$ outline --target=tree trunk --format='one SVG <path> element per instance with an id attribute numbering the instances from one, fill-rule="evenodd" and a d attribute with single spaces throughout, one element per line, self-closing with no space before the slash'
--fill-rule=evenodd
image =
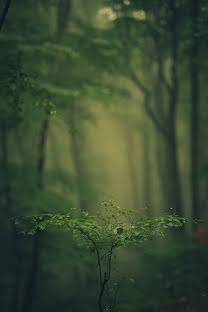
<path id="1" fill-rule="evenodd" d="M 5 199 L 5 204 L 4 208 L 7 213 L 8 220 L 13 216 L 12 211 L 12 205 L 13 199 L 12 201 L 11 185 L 9 168 L 8 151 L 8 129 L 6 125 L 2 123 L 1 128 L 1 141 L 2 163 L 2 171 L 4 183 L 2 192 Z M 11 312 L 18 312 L 19 304 L 19 293 L 21 281 L 22 254 L 19 250 L 17 245 L 18 235 L 16 231 L 15 225 L 11 222 L 12 239 L 13 247 L 15 258 L 16 263 L 14 277 L 14 284 L 13 291 L 11 297 Z"/>
<path id="2" fill-rule="evenodd" d="M 198 20 L 200 13 L 200 0 L 192 0 L 191 5 L 191 20 L 193 24 L 192 31 L 192 47 L 190 53 L 190 77 L 191 99 L 191 183 L 192 205 L 192 218 L 196 219 L 200 218 L 199 188 L 199 121 L 198 123 L 199 117 L 199 107 L 200 103 L 199 94 L 199 67 L 198 63 L 199 51 L 199 40 L 197 36 L 198 26 Z"/>
<path id="3" fill-rule="evenodd" d="M 177 68 L 178 64 L 178 36 L 177 9 L 175 0 L 170 0 L 170 21 L 171 43 L 171 57 L 172 61 L 171 72 L 171 87 L 169 91 L 169 97 L 170 97 L 169 101 L 168 124 L 168 133 L 169 137 L 168 141 L 169 149 L 169 157 L 168 157 L 170 164 L 170 177 L 172 181 L 173 194 L 174 198 L 173 197 L 175 207 L 173 207 L 179 215 L 182 215 L 181 198 L 181 190 L 180 183 L 179 168 L 177 148 L 176 125 L 176 112 L 178 101 L 179 88 Z"/>
<path id="4" fill-rule="evenodd" d="M 0 20 L 0 31 L 1 31 L 7 15 L 8 14 L 8 10 L 9 10 L 11 4 L 11 0 L 7 0 L 6 4 L 1 15 Z"/>
<path id="5" fill-rule="evenodd" d="M 24 312 L 32 311 L 33 304 L 35 296 L 36 289 L 37 283 L 37 275 L 39 270 L 40 254 L 40 232 L 38 231 L 35 235 L 34 240 L 33 238 L 32 255 L 32 259 L 31 270 L 29 274 L 25 296 L 23 301 L 23 305 L 22 310 Z"/>
<path id="6" fill-rule="evenodd" d="M 145 129 L 144 128 L 142 133 L 143 141 L 143 145 L 142 143 L 143 153 L 143 198 L 144 202 L 143 203 L 143 207 L 147 207 L 150 208 L 151 206 L 151 188 L 150 175 L 151 169 L 150 152 L 151 154 L 150 147 L 150 139 L 148 131 Z"/>
<path id="7" fill-rule="evenodd" d="M 168 182 L 168 189 L 167 196 L 166 196 L 168 208 L 172 208 L 178 213 L 176 214 L 182 215 L 181 206 L 181 190 L 180 186 L 179 169 L 178 161 L 177 156 L 177 151 L 175 134 L 173 128 L 172 131 L 171 140 L 165 143 L 166 153 L 166 170 L 167 170 L 166 174 L 169 181 Z"/>
<path id="8" fill-rule="evenodd" d="M 131 183 L 132 194 L 134 207 L 138 209 L 140 209 L 139 208 L 141 204 L 141 196 L 139 188 L 139 179 L 137 169 L 137 167 L 135 163 L 136 159 L 135 158 L 135 151 L 134 140 L 132 132 L 128 127 L 125 127 L 125 131 L 126 151 L 126 155 L 128 163 L 129 176 Z"/>
<path id="9" fill-rule="evenodd" d="M 71 134 L 71 153 L 75 171 L 76 179 L 77 196 L 78 200 L 79 207 L 81 211 L 86 211 L 88 210 L 87 206 L 88 206 L 86 201 L 83 199 L 86 192 L 83 186 L 85 177 L 82 166 L 82 161 L 80 157 L 81 153 L 80 148 L 80 143 L 81 137 L 80 139 L 80 134 Z"/>
<path id="10" fill-rule="evenodd" d="M 12 303 L 11 307 L 11 311 L 13 312 L 17 312 L 19 311 L 19 307 L 20 291 L 22 279 L 22 269 L 23 259 L 23 255 L 21 251 L 18 246 L 18 237 L 19 235 L 17 233 L 15 224 L 11 221 L 11 223 L 13 234 L 13 247 L 15 251 L 16 262 L 15 271 L 15 280 L 13 290 L 11 303 Z"/>
<path id="11" fill-rule="evenodd" d="M 23 312 L 32 311 L 33 304 L 37 288 L 37 277 L 39 269 L 40 257 L 40 232 L 37 232 L 33 238 L 32 255 L 32 259 L 31 270 L 29 274 L 28 279 L 26 286 L 26 290 L 25 295 L 23 301 Z M 37 168 L 37 186 L 40 191 L 43 191 L 44 187 L 43 177 L 44 173 L 46 157 L 46 146 L 49 127 L 50 115 L 47 111 L 41 127 L 38 155 Z M 63 40 L 64 36 L 67 26 L 71 6 L 71 0 L 59 0 L 57 10 L 57 24 L 56 43 L 60 45 Z M 58 69 L 61 57 L 60 52 L 57 52 L 49 77 L 49 82 L 52 83 L 54 82 Z"/>

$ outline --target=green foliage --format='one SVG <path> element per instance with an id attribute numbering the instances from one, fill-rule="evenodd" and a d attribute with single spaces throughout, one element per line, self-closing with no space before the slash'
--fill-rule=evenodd
<path id="1" fill-rule="evenodd" d="M 81 212 L 74 208 L 70 210 L 69 215 L 59 215 L 45 214 L 34 216 L 19 217 L 15 218 L 15 223 L 23 227 L 22 232 L 24 234 L 35 234 L 37 230 L 45 230 L 50 225 L 61 227 L 66 230 L 72 231 L 74 237 L 78 244 L 89 248 L 93 247 L 93 241 L 101 249 L 113 245 L 114 248 L 125 247 L 149 240 L 155 235 L 164 236 L 164 233 L 167 228 L 180 227 L 185 223 L 185 218 L 179 217 L 175 213 L 166 215 L 162 217 L 150 217 L 145 214 L 138 214 L 132 210 L 122 209 L 118 206 L 115 206 L 111 201 L 107 202 L 103 201 L 98 213 L 91 215 L 87 212 Z M 27 229 L 23 229 L 25 225 Z"/>
<path id="2" fill-rule="evenodd" d="M 151 240 L 155 236 L 164 236 L 164 233 L 167 228 L 180 227 L 185 223 L 185 219 L 177 216 L 175 213 L 156 218 L 147 216 L 145 213 L 139 214 L 131 210 L 126 209 L 122 209 L 111 201 L 103 201 L 99 211 L 92 215 L 85 211 L 82 212 L 72 208 L 68 215 L 55 214 L 43 214 L 32 216 L 18 217 L 13 220 L 20 232 L 26 235 L 33 235 L 38 231 L 43 231 L 52 225 L 70 232 L 78 246 L 89 250 L 95 257 L 98 266 L 100 290 L 98 300 L 99 312 L 112 306 L 112 302 L 117 302 L 113 297 L 118 296 L 114 286 L 110 292 L 108 284 L 111 278 L 112 256 L 118 248 L 126 248 L 132 246 L 136 246 L 142 242 Z M 129 281 L 134 284 L 134 279 L 130 278 Z"/>

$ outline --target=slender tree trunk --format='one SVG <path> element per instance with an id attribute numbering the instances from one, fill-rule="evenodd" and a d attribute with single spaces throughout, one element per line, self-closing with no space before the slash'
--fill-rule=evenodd
<path id="1" fill-rule="evenodd" d="M 160 182 L 160 186 L 162 201 L 162 206 L 160 203 L 160 208 L 162 212 L 167 211 L 167 207 L 170 207 L 169 199 L 170 199 L 169 194 L 171 189 L 169 185 L 170 183 L 169 175 L 167 169 L 167 163 L 170 161 L 167 161 L 167 147 L 166 147 L 168 140 L 160 133 L 155 133 L 155 140 L 157 141 L 156 148 L 156 159 L 158 175 L 158 178 Z M 158 110 L 157 114 L 161 119 L 164 124 L 166 119 L 165 111 L 167 103 L 164 99 L 164 83 L 165 79 L 163 75 L 163 66 L 164 68 L 162 52 L 159 46 L 158 48 L 158 42 L 156 41 L 156 45 L 158 52 L 158 65 L 157 76 L 155 80 L 154 96 L 156 107 Z"/>
<path id="2" fill-rule="evenodd" d="M 156 134 L 156 138 L 157 142 L 156 147 L 156 159 L 157 167 L 158 177 L 160 184 L 160 189 L 162 200 L 162 206 L 160 203 L 160 209 L 162 208 L 161 212 L 167 211 L 167 207 L 169 207 L 169 191 L 168 184 L 169 186 L 169 181 L 167 181 L 168 176 L 166 164 L 166 150 L 165 148 L 166 140 L 164 140 L 164 137 L 159 134 Z"/>
<path id="3" fill-rule="evenodd" d="M 48 132 L 49 124 L 49 118 L 45 118 L 43 122 L 40 134 L 40 139 L 38 153 L 37 171 L 37 176 L 38 174 L 37 181 L 37 185 L 40 191 L 41 190 L 42 190 L 44 186 L 43 180 L 43 176 L 45 164 L 46 158 L 46 141 Z"/>
<path id="4" fill-rule="evenodd" d="M 2 169 L 4 184 L 3 195 L 5 199 L 5 207 L 4 207 L 7 212 L 8 219 L 10 219 L 12 215 L 12 205 L 13 199 L 12 201 L 11 185 L 9 168 L 8 151 L 8 130 L 6 125 L 2 123 L 1 128 L 1 141 L 2 163 Z M 17 245 L 18 235 L 16 231 L 15 225 L 11 221 L 12 239 L 13 247 L 15 258 L 16 263 L 14 277 L 14 284 L 13 291 L 11 297 L 11 311 L 14 312 L 18 312 L 19 306 L 19 293 L 21 281 L 22 254 L 21 253 Z"/>
<path id="5" fill-rule="evenodd" d="M 146 207 L 150 208 L 151 204 L 150 199 L 151 201 L 151 185 L 150 178 L 151 166 L 150 155 L 151 151 L 150 150 L 150 146 L 149 133 L 144 129 L 142 134 L 143 140 L 142 149 L 143 147 L 143 195 L 144 201 L 143 206 Z"/>
<path id="6" fill-rule="evenodd" d="M 11 4 L 11 0 L 7 0 L 6 4 L 4 8 L 0 17 L 0 31 L 1 31 L 7 15 L 8 14 L 8 10 L 9 10 Z"/>
<path id="7" fill-rule="evenodd" d="M 49 127 L 50 123 L 50 115 L 47 111 L 41 127 L 39 147 L 38 173 L 38 186 L 40 189 L 43 188 L 43 174 L 45 165 L 46 155 L 46 145 L 48 134 Z M 71 0 L 59 0 L 57 8 L 57 26 L 56 37 L 55 41 L 57 45 L 61 44 L 64 40 L 64 36 L 66 32 L 68 24 L 69 16 L 71 9 Z M 61 55 L 60 51 L 57 51 L 48 79 L 50 84 L 54 83 L 59 67 L 61 59 Z"/>
<path id="8" fill-rule="evenodd" d="M 176 210 L 179 215 L 182 215 L 181 198 L 181 192 L 179 171 L 178 152 L 177 148 L 176 125 L 176 112 L 178 101 L 179 88 L 177 66 L 178 68 L 178 44 L 177 9 L 175 0 L 170 0 L 170 21 L 171 43 L 171 57 L 172 61 L 171 72 L 171 87 L 169 91 L 170 100 L 169 103 L 168 130 L 169 138 L 168 143 L 170 150 L 169 157 L 170 165 L 171 163 L 170 170 L 170 177 L 172 181 L 173 191 L 175 198 L 174 203 L 175 207 L 171 207 Z"/>
<path id="9" fill-rule="evenodd" d="M 8 151 L 8 130 L 6 125 L 2 124 L 1 129 L 1 140 L 2 160 L 2 171 L 4 179 L 4 186 L 3 193 L 5 197 L 5 208 L 7 211 L 8 217 L 12 216 L 11 215 L 11 205 L 12 201 L 11 194 L 11 188 L 9 174 L 9 170 Z"/>
<path id="10" fill-rule="evenodd" d="M 166 158 L 166 168 L 165 168 L 168 180 L 169 180 L 168 187 L 168 192 L 166 197 L 167 199 L 167 203 L 168 207 L 166 208 L 172 208 L 178 213 L 176 214 L 182 215 L 181 206 L 181 197 L 180 195 L 181 191 L 180 187 L 179 170 L 177 155 L 177 149 L 176 144 L 175 133 L 172 132 L 171 139 L 170 141 L 165 143 L 166 153 L 167 157 Z"/>
<path id="11" fill-rule="evenodd" d="M 22 310 L 24 312 L 32 311 L 34 299 L 35 298 L 37 282 L 37 275 L 39 270 L 40 254 L 40 232 L 38 231 L 35 235 L 34 240 L 33 238 L 32 255 L 32 259 L 31 270 L 29 274 L 27 283 L 27 287 L 23 301 L 23 305 Z"/>
<path id="12" fill-rule="evenodd" d="M 80 210 L 84 211 L 88 211 L 88 203 L 86 199 L 85 201 L 86 191 L 85 187 L 86 179 L 86 173 L 84 169 L 82 156 L 84 149 L 84 143 L 85 143 L 82 130 L 78 132 L 80 133 L 76 133 L 79 128 L 80 123 L 78 122 L 77 117 L 77 111 L 76 102 L 72 102 L 71 105 L 70 115 L 68 121 L 70 125 L 72 128 L 72 132 L 70 136 L 70 140 L 71 150 L 70 150 L 74 167 L 76 179 L 75 182 L 76 182 L 77 194 L 78 203 Z"/>
<path id="13" fill-rule="evenodd" d="M 34 300 L 36 295 L 37 287 L 37 278 L 39 270 L 40 258 L 40 245 L 41 233 L 38 231 L 34 236 L 32 241 L 32 245 L 31 258 L 32 259 L 30 272 L 29 272 L 27 281 L 26 283 L 25 294 L 23 298 L 22 311 L 25 312 L 32 311 L 33 307 Z M 44 187 L 43 177 L 44 171 L 44 167 L 46 154 L 45 147 L 47 133 L 48 127 L 48 119 L 45 119 L 43 125 L 42 131 L 41 131 L 39 147 L 38 154 L 39 155 L 37 163 L 37 186 L 39 190 L 39 191 L 43 191 Z"/>
<path id="14" fill-rule="evenodd" d="M 104 310 L 103 311 L 103 306 L 102 301 L 105 289 L 105 283 L 104 281 L 101 287 L 101 289 L 99 295 L 98 302 L 99 312 L 103 312 Z"/>
<path id="15" fill-rule="evenodd" d="M 20 287 L 22 279 L 22 256 L 21 254 L 17 252 L 16 257 L 17 258 L 16 263 L 16 267 L 15 282 L 13 291 L 12 302 L 12 306 L 11 311 L 16 312 L 20 311 L 19 310 L 19 305 Z"/>
<path id="16" fill-rule="evenodd" d="M 19 310 L 20 291 L 22 279 L 22 272 L 23 256 L 21 251 L 18 246 L 18 236 L 15 225 L 12 220 L 11 223 L 13 234 L 13 242 L 14 246 L 13 246 L 15 253 L 16 260 L 15 273 L 15 280 L 13 290 L 11 304 L 12 302 L 11 311 L 14 312 L 18 312 Z"/>
<path id="17" fill-rule="evenodd" d="M 139 208 L 141 204 L 141 196 L 138 183 L 139 181 L 138 182 L 139 179 L 137 169 L 135 162 L 136 161 L 135 156 L 135 151 L 134 140 L 132 132 L 128 127 L 125 127 L 125 131 L 126 151 L 126 155 L 128 163 L 129 175 L 131 183 L 132 194 L 134 207 L 138 209 L 140 209 Z"/>
<path id="18" fill-rule="evenodd" d="M 40 257 L 40 232 L 37 232 L 33 238 L 32 255 L 32 260 L 31 269 L 28 277 L 25 295 L 23 301 L 23 312 L 32 311 L 33 304 L 37 288 L 37 277 L 39 269 Z M 46 146 L 48 134 L 50 118 L 50 114 L 46 111 L 46 115 L 42 123 L 40 134 L 39 148 L 38 152 L 37 171 L 37 187 L 41 192 L 44 188 L 44 184 L 43 179 L 45 166 L 46 156 Z M 71 0 L 59 0 L 57 10 L 57 26 L 56 43 L 61 44 L 63 40 L 64 36 L 68 23 L 68 19 L 70 11 L 71 5 Z M 59 66 L 61 57 L 60 52 L 57 52 L 49 77 L 49 82 L 53 83 L 55 79 Z"/>
<path id="19" fill-rule="evenodd" d="M 199 51 L 199 41 L 197 36 L 198 26 L 198 20 L 200 13 L 200 0 L 192 0 L 191 5 L 191 20 L 193 24 L 192 31 L 192 47 L 190 53 L 190 76 L 191 98 L 191 184 L 192 206 L 192 218 L 196 219 L 200 218 L 199 190 L 199 121 L 198 123 L 199 117 L 199 107 L 200 103 L 199 94 L 199 67 L 198 63 Z"/>
<path id="20" fill-rule="evenodd" d="M 89 209 L 87 209 L 87 204 L 85 200 L 83 200 L 84 194 L 86 192 L 83 187 L 84 174 L 82 166 L 82 161 L 80 158 L 81 153 L 80 150 L 80 143 L 81 137 L 80 139 L 80 134 L 76 135 L 77 134 L 72 134 L 71 137 L 71 150 L 72 158 L 74 166 L 76 178 L 76 185 L 78 193 L 78 197 L 79 207 L 81 211 L 85 211 Z"/>

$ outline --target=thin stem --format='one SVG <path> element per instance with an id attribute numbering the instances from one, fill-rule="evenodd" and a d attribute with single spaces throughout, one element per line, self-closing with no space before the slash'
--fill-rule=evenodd
<path id="1" fill-rule="evenodd" d="M 95 242 L 89 235 L 89 234 L 82 229 L 79 229 L 82 234 L 83 234 L 91 241 L 95 248 L 97 259 L 98 266 L 99 270 L 99 273 L 100 285 L 104 284 L 103 283 L 102 272 L 102 268 L 100 259 L 100 255 L 99 251 Z"/>

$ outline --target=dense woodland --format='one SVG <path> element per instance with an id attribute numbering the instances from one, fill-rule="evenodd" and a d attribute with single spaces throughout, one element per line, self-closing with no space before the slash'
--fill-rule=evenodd
<path id="1" fill-rule="evenodd" d="M 0 311 L 5 312 L 77 312 L 183 312 L 196 312 L 208 310 L 208 151 L 208 2 L 204 0 L 0 0 L 0 164 L 1 168 L 0 183 L 0 238 L 1 246 L 0 269 Z M 131 227 L 121 220 L 144 210 L 145 217 Z M 100 222 L 90 217 L 100 209 L 103 214 Z M 180 229 L 169 229 L 162 239 L 159 228 L 180 227 Z M 79 218 L 73 215 L 74 207 L 78 214 L 84 216 Z M 171 207 L 173 213 L 172 217 L 168 216 Z M 182 227 L 178 223 L 188 220 Z M 134 247 L 127 243 L 135 241 Z"/>

